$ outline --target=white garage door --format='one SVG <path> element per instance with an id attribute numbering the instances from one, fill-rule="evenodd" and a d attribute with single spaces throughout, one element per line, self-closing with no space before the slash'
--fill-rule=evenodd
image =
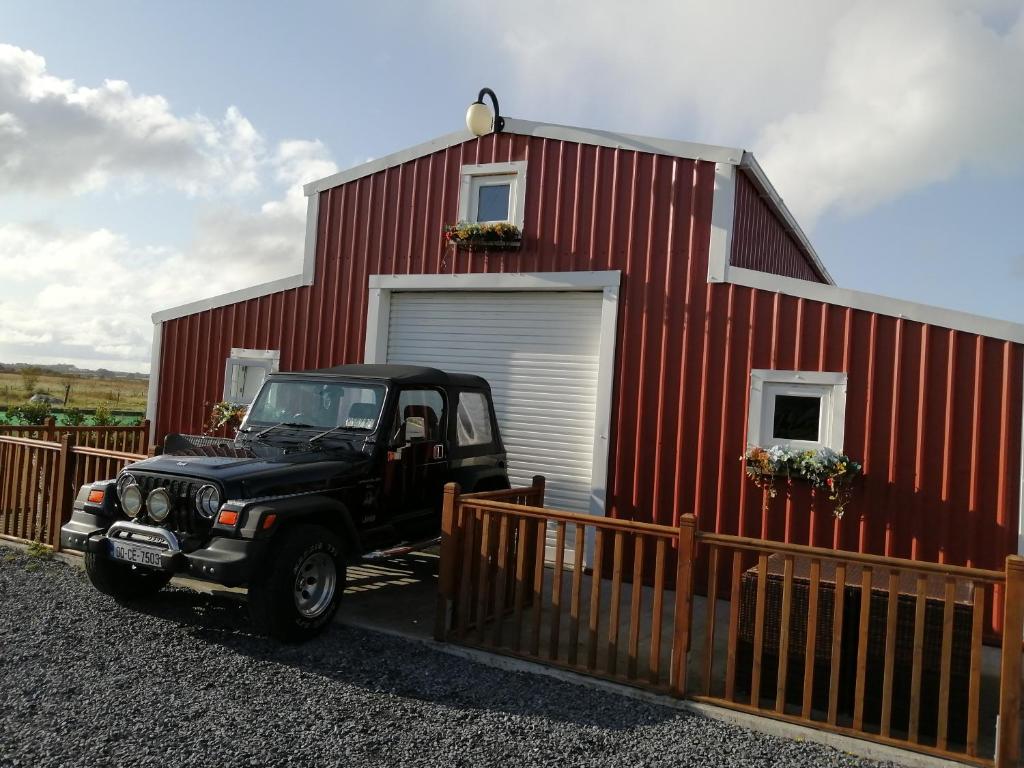
<path id="1" fill-rule="evenodd" d="M 509 292 L 398 292 L 392 293 L 387 352 L 387 362 L 433 366 L 447 371 L 479 374 L 489 381 L 508 458 L 512 486 L 528 485 L 533 475 L 542 473 L 547 479 L 546 506 L 586 512 L 590 506 L 602 299 L 601 292 Z"/>

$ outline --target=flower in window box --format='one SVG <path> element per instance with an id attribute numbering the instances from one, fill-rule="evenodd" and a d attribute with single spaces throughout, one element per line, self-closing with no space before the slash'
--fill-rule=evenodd
<path id="1" fill-rule="evenodd" d="M 207 430 L 207 435 L 221 428 L 226 427 L 236 430 L 240 427 L 241 423 L 245 416 L 247 411 L 247 406 L 243 405 L 236 405 L 226 401 L 222 401 L 213 405 Z"/>
<path id="2" fill-rule="evenodd" d="M 457 248 L 469 250 L 509 250 L 520 247 L 522 237 L 519 228 L 508 222 L 475 223 L 469 222 L 460 222 L 456 224 L 446 225 L 441 232 L 445 245 L 454 244 Z"/>
<path id="3" fill-rule="evenodd" d="M 862 465 L 849 457 L 827 448 L 812 450 L 792 450 L 776 444 L 767 448 L 750 446 L 741 458 L 745 463 L 745 472 L 755 485 L 765 492 L 764 501 L 765 509 L 769 499 L 777 496 L 776 481 L 778 477 L 785 477 L 787 484 L 791 485 L 794 478 L 806 481 L 814 488 L 824 490 L 829 501 L 834 502 L 833 512 L 837 518 L 841 518 L 852 495 L 852 482 L 862 472 Z"/>

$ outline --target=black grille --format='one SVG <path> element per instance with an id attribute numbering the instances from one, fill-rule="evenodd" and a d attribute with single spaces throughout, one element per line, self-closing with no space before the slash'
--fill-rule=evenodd
<path id="1" fill-rule="evenodd" d="M 152 490 L 160 486 L 166 489 L 171 498 L 172 510 L 163 526 L 178 532 L 192 534 L 203 533 L 210 529 L 211 522 L 201 518 L 195 510 L 194 501 L 197 492 L 204 482 L 171 476 L 163 476 L 132 473 L 145 499 Z"/>

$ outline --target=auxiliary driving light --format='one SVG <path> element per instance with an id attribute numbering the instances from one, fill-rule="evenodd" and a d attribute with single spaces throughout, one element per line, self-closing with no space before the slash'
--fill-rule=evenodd
<path id="1" fill-rule="evenodd" d="M 141 491 L 136 483 L 131 483 L 118 488 L 120 502 L 123 510 L 128 516 L 133 518 L 137 516 L 141 510 L 143 500 Z"/>
<path id="2" fill-rule="evenodd" d="M 150 518 L 156 522 L 163 522 L 167 517 L 171 510 L 171 499 L 165 488 L 155 488 L 148 496 L 146 501 L 147 511 Z"/>

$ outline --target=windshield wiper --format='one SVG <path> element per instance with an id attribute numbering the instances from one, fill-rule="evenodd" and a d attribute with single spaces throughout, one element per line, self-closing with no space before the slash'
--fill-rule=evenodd
<path id="1" fill-rule="evenodd" d="M 281 422 L 270 426 L 256 433 L 252 439 L 258 439 L 271 432 L 272 431 L 281 427 L 305 427 L 310 426 L 305 424 L 293 422 Z"/>
<path id="2" fill-rule="evenodd" d="M 307 442 L 310 447 L 325 437 L 337 431 L 344 429 L 351 429 L 340 425 L 321 432 L 311 437 Z"/>

